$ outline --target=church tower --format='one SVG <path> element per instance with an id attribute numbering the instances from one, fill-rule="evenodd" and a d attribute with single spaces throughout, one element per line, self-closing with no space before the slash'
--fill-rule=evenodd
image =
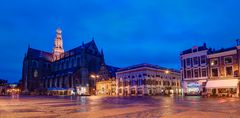
<path id="1" fill-rule="evenodd" d="M 54 41 L 53 55 L 53 61 L 58 60 L 59 59 L 61 54 L 64 53 L 63 45 L 62 36 L 61 32 L 62 34 L 62 32 L 60 28 L 59 27 L 56 31 L 57 35 L 56 33 L 55 43 Z"/>

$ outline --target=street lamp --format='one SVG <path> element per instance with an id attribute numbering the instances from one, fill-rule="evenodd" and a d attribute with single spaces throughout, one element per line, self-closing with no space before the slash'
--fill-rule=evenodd
<path id="1" fill-rule="evenodd" d="M 90 77 L 91 78 L 93 79 L 93 85 L 92 85 L 94 93 L 95 94 L 96 81 L 97 78 L 98 80 L 99 76 L 100 75 L 95 74 L 91 74 Z"/>
<path id="2" fill-rule="evenodd" d="M 166 69 L 165 74 L 169 74 L 170 72 L 171 71 L 167 70 Z"/>
<path id="3" fill-rule="evenodd" d="M 91 74 L 90 76 L 91 78 L 95 78 L 97 77 L 93 74 Z"/>

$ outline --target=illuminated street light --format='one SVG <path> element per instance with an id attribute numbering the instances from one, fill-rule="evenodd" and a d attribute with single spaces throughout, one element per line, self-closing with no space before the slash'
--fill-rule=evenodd
<path id="1" fill-rule="evenodd" d="M 91 74 L 90 77 L 94 79 L 97 78 L 99 78 L 99 75 Z"/>
<path id="2" fill-rule="evenodd" d="M 91 74 L 90 76 L 91 78 L 95 78 L 97 77 L 93 74 Z"/>
<path id="3" fill-rule="evenodd" d="M 165 73 L 168 74 L 169 74 L 169 70 L 166 70 Z"/>
<path id="4" fill-rule="evenodd" d="M 95 74 L 91 74 L 90 77 L 91 78 L 93 79 L 92 83 L 93 81 L 92 85 L 93 83 L 93 89 L 92 89 L 94 94 L 96 94 L 96 90 L 95 92 L 96 88 L 96 79 L 100 78 L 99 77 L 99 75 Z"/>
<path id="5" fill-rule="evenodd" d="M 214 64 L 214 62 L 211 62 L 211 66 L 215 65 Z"/>

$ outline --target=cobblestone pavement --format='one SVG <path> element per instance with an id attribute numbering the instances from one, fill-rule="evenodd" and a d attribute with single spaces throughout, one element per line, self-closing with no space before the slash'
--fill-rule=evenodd
<path id="1" fill-rule="evenodd" d="M 21 96 L 17 99 L 13 99 L 7 96 L 0 96 L 0 118 L 39 118 L 43 117 L 50 118 L 60 117 L 65 118 L 92 118 L 96 117 L 113 118 L 156 118 L 160 117 L 171 118 L 233 118 L 240 118 L 240 98 L 202 98 L 197 96 L 179 97 L 150 96 L 140 97 L 114 97 L 92 96 L 87 97 L 83 96 L 73 97 L 74 96 L 66 97 L 60 97 L 38 96 Z"/>

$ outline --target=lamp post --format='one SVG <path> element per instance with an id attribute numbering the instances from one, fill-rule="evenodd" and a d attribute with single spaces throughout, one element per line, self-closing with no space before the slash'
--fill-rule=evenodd
<path id="1" fill-rule="evenodd" d="M 169 70 L 165 70 L 165 72 L 164 73 L 168 75 L 170 72 Z M 171 89 L 169 88 L 169 84 L 167 88 L 168 95 Z M 167 81 L 170 83 L 169 81 L 171 80 Z M 170 89 L 170 90 L 169 91 L 169 89 Z"/>
<path id="2" fill-rule="evenodd" d="M 95 96 L 96 84 L 96 79 L 100 78 L 99 77 L 99 75 L 95 74 L 91 74 L 90 77 L 92 79 L 91 83 L 93 88 L 92 91 L 92 92 Z"/>
<path id="3" fill-rule="evenodd" d="M 169 74 L 171 72 L 169 70 L 165 70 L 165 74 Z"/>

